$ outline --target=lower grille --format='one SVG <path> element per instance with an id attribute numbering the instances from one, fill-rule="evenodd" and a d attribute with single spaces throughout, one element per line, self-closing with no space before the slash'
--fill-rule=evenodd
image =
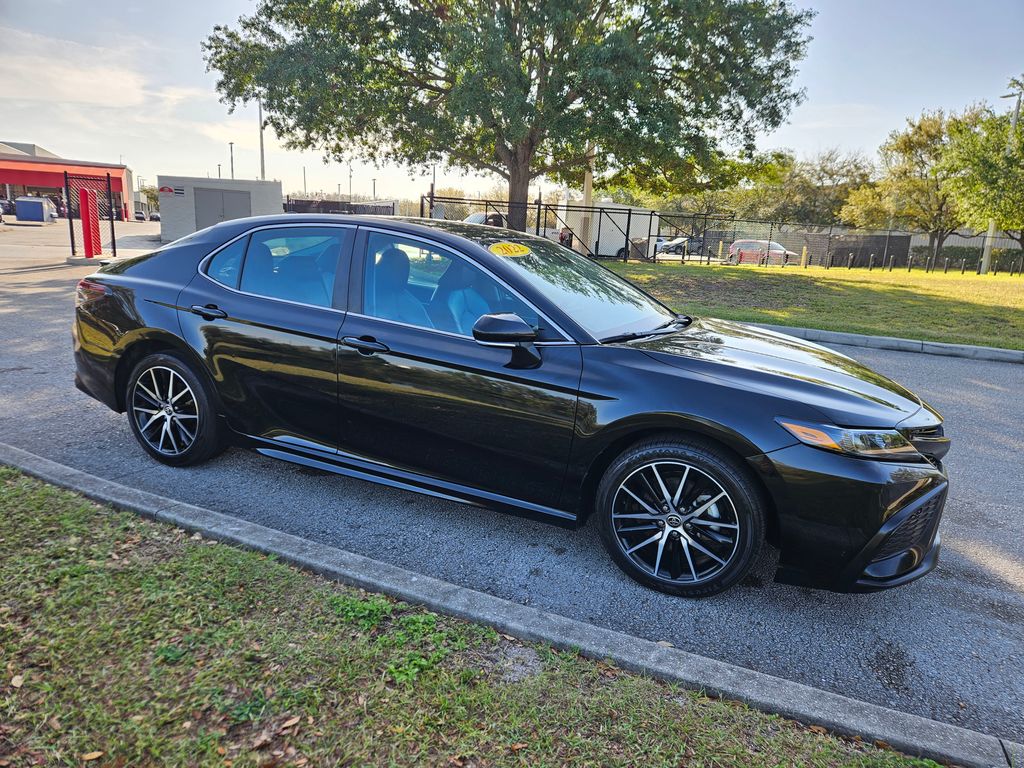
<path id="1" fill-rule="evenodd" d="M 898 554 L 915 547 L 926 549 L 931 542 L 944 503 L 944 494 L 939 494 L 915 510 L 898 526 L 887 537 L 873 558 L 873 563 Z"/>

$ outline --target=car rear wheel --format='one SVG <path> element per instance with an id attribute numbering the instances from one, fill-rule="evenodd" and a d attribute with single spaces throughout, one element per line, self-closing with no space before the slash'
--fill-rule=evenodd
<path id="1" fill-rule="evenodd" d="M 205 461 L 220 452 L 223 446 L 218 422 L 207 387 L 186 362 L 173 353 L 151 354 L 137 364 L 129 378 L 125 399 L 126 409 L 132 431 L 142 447 L 155 459 L 171 466 L 187 466 Z"/>
<path id="2" fill-rule="evenodd" d="M 596 512 L 602 541 L 614 561 L 630 577 L 644 585 L 669 594 L 696 598 L 714 595 L 733 586 L 748 573 L 755 563 L 764 539 L 766 514 L 764 499 L 754 480 L 734 458 L 711 444 L 694 439 L 677 438 L 645 441 L 624 452 L 607 470 L 598 488 Z"/>

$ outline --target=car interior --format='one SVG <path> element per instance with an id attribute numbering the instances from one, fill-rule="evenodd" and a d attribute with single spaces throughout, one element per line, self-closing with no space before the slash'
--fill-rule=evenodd
<path id="1" fill-rule="evenodd" d="M 473 326 L 482 315 L 499 312 L 514 312 L 537 329 L 538 316 L 528 306 L 479 269 L 459 259 L 430 252 L 429 259 L 422 250 L 416 249 L 417 274 L 413 275 L 408 249 L 390 243 L 380 251 L 368 251 L 364 296 L 364 311 L 367 315 L 417 326 L 471 336 Z"/>

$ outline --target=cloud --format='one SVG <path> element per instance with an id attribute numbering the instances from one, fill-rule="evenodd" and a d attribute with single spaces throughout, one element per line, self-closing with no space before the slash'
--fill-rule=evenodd
<path id="1" fill-rule="evenodd" d="M 139 107 L 145 100 L 144 77 L 130 67 L 124 55 L 115 49 L 86 45 L 0 26 L 0 39 L 4 40 L 5 55 L 4 75 L 0 85 L 0 99 L 25 102 L 55 102 L 107 107 Z"/>

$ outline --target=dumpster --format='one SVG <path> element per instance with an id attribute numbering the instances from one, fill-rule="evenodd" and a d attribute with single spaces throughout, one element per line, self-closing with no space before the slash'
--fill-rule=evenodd
<path id="1" fill-rule="evenodd" d="M 23 196 L 17 198 L 15 202 L 16 209 L 15 214 L 19 221 L 33 221 L 47 223 L 52 223 L 56 210 L 51 200 L 45 197 Z"/>

